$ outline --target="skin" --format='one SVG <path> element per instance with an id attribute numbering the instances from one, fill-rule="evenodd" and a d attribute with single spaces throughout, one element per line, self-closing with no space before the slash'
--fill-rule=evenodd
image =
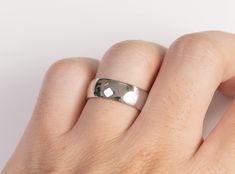
<path id="1" fill-rule="evenodd" d="M 143 41 L 124 41 L 116 44 L 107 51 L 100 63 L 96 60 L 88 58 L 70 58 L 61 60 L 53 64 L 46 73 L 40 94 L 33 115 L 23 136 L 13 155 L 6 165 L 1 174 L 85 174 L 173 174 L 177 173 L 184 174 L 235 174 L 235 103 L 232 104 L 219 123 L 205 140 L 202 139 L 202 133 L 203 121 L 214 92 L 218 89 L 227 96 L 235 96 L 235 38 L 233 34 L 217 31 L 209 31 L 197 33 L 188 34 L 179 38 L 167 49 L 157 44 Z M 132 107 L 114 101 L 97 98 L 86 99 L 86 91 L 90 81 L 96 77 L 110 78 L 128 83 L 149 91 L 147 100 L 141 112 Z"/>

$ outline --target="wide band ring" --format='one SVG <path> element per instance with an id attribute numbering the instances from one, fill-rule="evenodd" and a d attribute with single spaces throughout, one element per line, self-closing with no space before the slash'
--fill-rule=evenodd
<path id="1" fill-rule="evenodd" d="M 148 93 L 144 90 L 132 85 L 122 82 L 110 79 L 102 78 L 97 78 L 92 80 L 89 86 L 87 96 L 89 98 L 98 97 L 106 99 L 108 99 L 120 102 L 124 104 L 126 104 L 136 108 L 136 109 L 141 110 L 147 98 Z"/>

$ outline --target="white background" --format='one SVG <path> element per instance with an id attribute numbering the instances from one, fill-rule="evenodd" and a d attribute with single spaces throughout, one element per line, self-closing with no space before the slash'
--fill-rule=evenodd
<path id="1" fill-rule="evenodd" d="M 79 56 L 87 56 L 97 58 L 101 58 L 105 50 L 113 44 L 121 40 L 132 39 L 139 39 L 148 40 L 160 43 L 167 46 L 175 39 L 184 33 L 214 29 L 235 32 L 235 0 L 179 0 L 175 1 L 171 0 L 95 0 L 42 0 L 38 1 L 32 0 L 0 0 L 0 170 L 13 151 L 30 117 L 38 92 L 42 78 L 48 66 L 53 62 L 61 58 Z M 206 125 L 207 132 L 214 124 L 228 104 L 229 100 L 218 95 L 209 112 Z"/>

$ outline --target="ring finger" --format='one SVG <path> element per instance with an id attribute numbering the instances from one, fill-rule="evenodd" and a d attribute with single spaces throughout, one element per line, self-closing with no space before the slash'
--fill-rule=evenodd
<path id="1" fill-rule="evenodd" d="M 136 86 L 144 90 L 149 91 L 156 76 L 162 59 L 164 55 L 164 49 L 163 47 L 153 43 L 142 41 L 125 41 L 117 44 L 110 48 L 104 56 L 101 62 L 97 72 L 96 77 L 106 78 L 123 82 Z M 116 136 L 126 130 L 132 123 L 139 113 L 139 111 L 135 108 L 119 102 L 97 98 L 89 98 L 80 117 L 76 126 L 76 132 L 83 132 L 83 135 L 91 134 L 97 136 L 95 137 L 102 136 L 102 139 Z"/>

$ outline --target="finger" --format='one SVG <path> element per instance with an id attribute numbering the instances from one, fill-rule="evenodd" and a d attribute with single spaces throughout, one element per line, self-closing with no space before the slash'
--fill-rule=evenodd
<path id="1" fill-rule="evenodd" d="M 190 34 L 182 37 L 173 43 L 166 55 L 158 76 L 151 90 L 147 101 L 141 113 L 132 128 L 147 136 L 143 138 L 157 139 L 166 146 L 178 152 L 179 150 L 183 151 L 182 155 L 192 155 L 197 149 L 201 141 L 203 122 L 205 114 L 212 99 L 213 94 L 218 87 L 220 83 L 225 81 L 235 75 L 235 58 L 234 60 L 235 51 L 234 47 L 235 43 L 235 38 L 232 34 L 221 32 L 209 32 Z"/>
<path id="2" fill-rule="evenodd" d="M 96 76 L 97 77 L 112 79 L 134 85 L 144 90 L 149 90 L 156 75 L 162 59 L 164 52 L 164 48 L 158 45 L 149 42 L 141 41 L 125 41 L 116 44 L 107 51 L 102 60 L 98 69 Z M 99 98 L 89 98 L 79 120 L 77 125 L 78 129 L 76 132 L 83 131 L 80 132 L 91 134 L 97 137 L 100 135 L 103 139 L 112 137 L 112 138 L 126 130 L 137 116 L 140 112 L 135 108 L 116 101 Z"/>
<path id="3" fill-rule="evenodd" d="M 234 164 L 235 160 L 235 131 L 234 127 L 235 123 L 235 100 L 234 100 L 231 105 L 225 113 L 221 120 L 208 136 L 206 140 L 202 145 L 196 155 L 196 157 L 198 157 L 202 158 L 209 160 L 213 160 L 213 158 L 220 159 L 219 161 L 215 161 L 220 165 L 224 166 L 227 164 Z M 234 168 L 235 170 L 234 165 L 228 165 L 228 169 L 232 167 Z"/>
<path id="4" fill-rule="evenodd" d="M 49 134 L 60 135 L 66 132 L 72 128 L 81 112 L 86 101 L 86 96 L 84 92 L 87 88 L 90 81 L 95 75 L 98 62 L 97 60 L 85 58 L 72 58 L 61 60 L 53 64 L 48 71 L 45 77 L 39 97 L 37 103 L 32 119 L 33 125 L 38 124 L 43 128 L 39 130 L 43 130 Z"/>
<path id="5" fill-rule="evenodd" d="M 219 86 L 219 90 L 225 95 L 231 97 L 235 97 L 235 77 L 232 78 L 227 81 L 223 83 Z"/>

